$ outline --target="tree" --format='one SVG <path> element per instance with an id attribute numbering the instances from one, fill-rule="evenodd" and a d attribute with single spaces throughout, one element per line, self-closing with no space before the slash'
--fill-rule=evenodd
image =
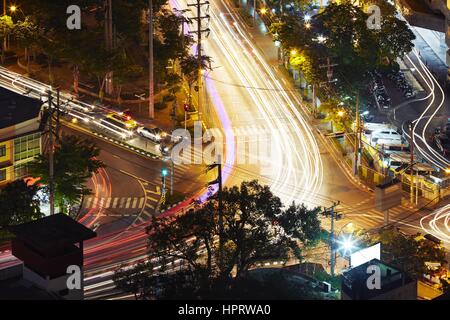
<path id="1" fill-rule="evenodd" d="M 306 207 L 293 204 L 285 210 L 279 198 L 273 195 L 268 186 L 262 186 L 256 181 L 242 183 L 239 187 L 225 188 L 222 193 L 224 226 L 222 238 L 223 244 L 223 264 L 219 266 L 219 256 L 218 239 L 220 235 L 218 221 L 218 195 L 211 195 L 206 203 L 197 205 L 195 209 L 177 217 L 165 218 L 154 218 L 148 229 L 149 238 L 148 261 L 157 261 L 161 269 L 142 272 L 142 266 L 133 271 L 117 271 L 116 281 L 126 292 L 156 292 L 139 286 L 145 284 L 163 287 L 160 295 L 153 296 L 153 298 L 162 298 L 170 294 L 171 298 L 210 298 L 229 297 L 236 287 L 248 283 L 249 272 L 257 263 L 275 259 L 285 259 L 293 257 L 301 258 L 302 247 L 311 245 L 318 240 L 320 233 L 319 209 L 308 210 Z M 135 273 L 147 274 L 147 280 L 140 279 Z M 177 261 L 181 271 L 177 271 L 172 263 Z"/>
<path id="2" fill-rule="evenodd" d="M 199 67 L 198 58 L 193 55 L 187 55 L 181 59 L 180 63 L 181 71 L 187 82 L 189 90 L 189 103 L 188 101 L 189 106 L 192 106 L 192 88 L 194 84 L 198 81 L 198 71 Z M 204 55 L 202 57 L 202 70 L 211 70 L 211 57 Z"/>
<path id="3" fill-rule="evenodd" d="M 20 21 L 16 23 L 14 30 L 14 37 L 17 41 L 19 45 L 24 48 L 24 54 L 27 65 L 27 71 L 29 74 L 30 56 L 31 52 L 38 43 L 39 35 L 40 31 L 37 25 L 32 22 L 27 16 L 24 21 Z"/>
<path id="4" fill-rule="evenodd" d="M 1 60 L 3 65 L 5 58 L 5 53 L 6 49 L 4 40 L 13 32 L 14 28 L 14 23 L 11 17 L 6 15 L 4 15 L 0 17 L 0 41 L 2 41 L 2 51 Z"/>
<path id="5" fill-rule="evenodd" d="M 397 267 L 404 271 L 414 278 L 418 278 L 427 273 L 427 268 L 424 262 L 436 262 L 445 263 L 445 251 L 440 247 L 428 240 L 415 240 L 416 236 L 405 235 L 392 228 L 384 230 L 376 237 L 372 239 L 372 243 L 381 242 L 381 246 L 382 250 L 381 255 L 382 260 L 389 264 Z"/>
<path id="6" fill-rule="evenodd" d="M 28 185 L 26 180 L 17 180 L 6 185 L 0 192 L 0 230 L 13 225 L 25 223 L 39 218 L 43 216 L 40 210 L 40 202 L 37 196 L 38 187 L 35 185 Z M 3 233 L 0 231 L 0 237 Z M 5 235 L 4 231 L 3 235 Z"/>
<path id="7" fill-rule="evenodd" d="M 85 187 L 86 180 L 101 168 L 105 166 L 100 160 L 96 159 L 101 152 L 92 141 L 83 139 L 76 136 L 67 135 L 63 137 L 61 144 L 55 147 L 54 156 L 54 174 L 55 196 L 55 202 L 63 213 L 68 207 L 77 203 L 83 195 L 90 195 L 90 190 Z M 49 169 L 48 157 L 40 154 L 34 161 L 30 163 L 30 171 L 33 176 L 40 178 L 40 182 L 44 185 L 43 189 L 48 193 L 49 173 Z"/>
<path id="8" fill-rule="evenodd" d="M 346 96 L 353 97 L 362 90 L 366 88 L 371 78 L 369 73 L 375 70 L 395 63 L 396 58 L 401 57 L 412 50 L 413 46 L 414 35 L 408 28 L 406 23 L 398 19 L 395 14 L 395 9 L 392 5 L 376 0 L 376 4 L 380 4 L 382 12 L 382 21 L 381 30 L 372 30 L 367 27 L 368 14 L 364 12 L 373 1 L 361 1 L 361 7 L 355 6 L 351 0 L 330 4 L 320 13 L 312 17 L 308 23 L 304 22 L 304 17 L 290 15 L 281 17 L 280 21 L 272 23 L 269 29 L 275 40 L 281 41 L 283 47 L 289 54 L 291 66 L 302 72 L 308 82 L 313 83 L 328 83 L 327 72 L 317 66 L 324 65 L 329 61 L 334 64 L 332 77 L 338 81 L 334 83 L 325 85 L 330 90 L 327 94 L 339 99 Z"/>

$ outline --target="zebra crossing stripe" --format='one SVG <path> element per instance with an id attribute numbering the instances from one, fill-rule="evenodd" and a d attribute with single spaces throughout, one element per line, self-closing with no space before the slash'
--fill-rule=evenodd
<path id="1" fill-rule="evenodd" d="M 139 204 L 139 208 L 142 208 L 144 205 L 145 199 L 146 198 L 142 197 Z"/>
<path id="2" fill-rule="evenodd" d="M 94 197 L 92 205 L 93 208 L 97 207 L 98 199 L 99 198 Z"/>
<path id="3" fill-rule="evenodd" d="M 119 198 L 117 197 L 115 197 L 113 203 L 112 208 L 116 208 L 117 206 L 117 205 Z"/>
<path id="4" fill-rule="evenodd" d="M 110 197 L 108 197 L 106 203 L 105 204 L 105 208 L 109 208 L 111 201 L 112 198 Z"/>
<path id="5" fill-rule="evenodd" d="M 156 208 L 152 205 L 148 203 L 147 202 L 146 206 L 152 209 L 154 209 Z"/>
<path id="6" fill-rule="evenodd" d="M 130 206 L 131 200 L 133 198 L 127 198 L 126 203 L 125 209 L 126 208 L 127 210 Z"/>
<path id="7" fill-rule="evenodd" d="M 90 197 L 86 198 L 86 199 L 84 207 L 86 208 L 90 208 L 90 205 L 93 199 L 93 197 Z"/>
<path id="8" fill-rule="evenodd" d="M 126 198 L 121 198 L 120 201 L 119 208 L 123 208 Z"/>
<path id="9" fill-rule="evenodd" d="M 132 204 L 132 208 L 136 208 L 137 202 L 138 202 L 138 198 L 135 197 Z"/>

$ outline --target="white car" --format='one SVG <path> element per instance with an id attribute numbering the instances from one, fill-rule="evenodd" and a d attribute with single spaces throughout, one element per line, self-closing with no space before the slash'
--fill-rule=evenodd
<path id="1" fill-rule="evenodd" d="M 156 127 L 151 129 L 144 127 L 138 127 L 136 131 L 137 131 L 137 133 L 143 137 L 151 140 L 158 143 L 167 135 L 162 129 Z"/>

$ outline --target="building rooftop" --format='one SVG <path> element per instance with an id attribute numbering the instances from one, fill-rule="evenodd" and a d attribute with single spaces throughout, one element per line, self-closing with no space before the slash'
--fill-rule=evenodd
<path id="1" fill-rule="evenodd" d="M 5 128 L 16 125 L 22 122 L 38 117 L 42 106 L 42 102 L 36 99 L 30 98 L 16 93 L 7 89 L 0 87 L 0 129 Z"/>
<path id="2" fill-rule="evenodd" d="M 20 240 L 42 251 L 49 251 L 56 247 L 64 247 L 96 237 L 96 233 L 83 225 L 64 214 L 57 214 L 46 217 L 27 223 L 10 227 L 9 230 Z"/>
<path id="3" fill-rule="evenodd" d="M 396 268 L 386 264 L 377 259 L 373 259 L 342 274 L 342 291 L 354 299 L 361 299 L 365 300 L 373 298 L 384 293 L 403 286 L 414 281 L 413 279 L 408 276 L 402 271 Z M 370 290 L 367 286 L 367 280 L 370 275 L 367 271 L 368 266 L 372 266 L 373 265 L 379 266 L 381 273 L 381 289 L 377 290 Z"/>

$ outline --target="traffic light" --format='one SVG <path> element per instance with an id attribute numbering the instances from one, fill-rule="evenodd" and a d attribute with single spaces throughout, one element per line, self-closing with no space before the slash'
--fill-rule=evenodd
<path id="1" fill-rule="evenodd" d="M 187 112 L 188 112 L 190 108 L 188 104 L 185 103 L 184 106 L 184 111 Z"/>
<path id="2" fill-rule="evenodd" d="M 164 167 L 161 171 L 162 176 L 165 177 L 168 175 L 168 170 L 165 168 Z"/>

